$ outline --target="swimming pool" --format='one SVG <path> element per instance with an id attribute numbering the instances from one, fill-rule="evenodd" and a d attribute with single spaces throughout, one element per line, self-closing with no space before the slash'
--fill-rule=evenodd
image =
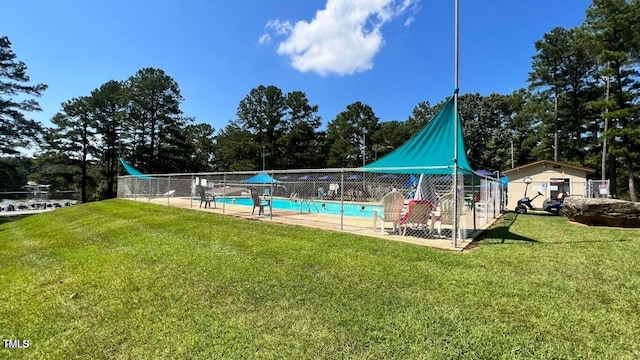
<path id="1" fill-rule="evenodd" d="M 307 213 L 310 206 L 310 212 L 315 213 L 331 215 L 340 215 L 341 204 L 334 202 L 325 202 L 318 200 L 309 201 L 300 199 L 294 200 L 273 198 L 272 201 L 273 210 L 283 210 Z M 352 217 L 372 218 L 374 209 L 381 211 L 383 206 L 377 205 L 373 205 L 349 203 L 344 202 L 344 215 Z M 229 197 L 225 198 L 217 198 L 216 201 L 222 203 L 249 206 L 253 206 L 253 199 L 245 197 Z"/>

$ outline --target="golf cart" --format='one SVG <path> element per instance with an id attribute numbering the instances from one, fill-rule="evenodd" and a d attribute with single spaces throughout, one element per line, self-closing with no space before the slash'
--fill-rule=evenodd
<path id="1" fill-rule="evenodd" d="M 543 203 L 543 207 L 544 211 L 546 211 L 556 215 L 559 215 L 560 211 L 563 206 L 564 200 L 568 195 L 566 192 L 561 194 L 562 195 L 555 199 L 554 198 L 550 198 L 546 199 Z"/>
<path id="2" fill-rule="evenodd" d="M 538 197 L 544 195 L 538 190 L 537 195 L 532 198 L 526 197 L 528 186 L 532 181 L 531 177 L 526 176 L 523 180 L 526 184 L 525 191 L 525 196 L 518 201 L 515 210 L 516 213 L 521 214 L 526 214 L 530 210 L 538 210 L 532 205 L 532 201 Z M 556 215 L 558 215 L 563 205 L 564 197 L 567 196 L 564 192 L 563 196 L 556 199 L 552 198 L 548 198 L 543 202 L 542 209 L 540 209 Z"/>
<path id="3" fill-rule="evenodd" d="M 538 197 L 543 195 L 542 193 L 538 191 L 537 195 L 532 198 L 530 198 L 526 196 L 517 201 L 517 205 L 515 209 L 515 212 L 519 214 L 526 214 L 528 210 L 535 210 L 535 208 L 532 204 L 532 201 Z"/>

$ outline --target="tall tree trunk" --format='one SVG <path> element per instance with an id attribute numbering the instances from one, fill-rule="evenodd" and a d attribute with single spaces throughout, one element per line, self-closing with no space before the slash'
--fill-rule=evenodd
<path id="1" fill-rule="evenodd" d="M 114 106 L 111 110 L 111 119 L 110 124 L 107 128 L 109 133 L 106 138 L 109 140 L 106 153 L 107 157 L 106 161 L 107 169 L 106 173 L 107 181 L 106 198 L 109 199 L 115 197 L 114 190 L 114 186 L 117 169 L 118 156 L 119 154 L 117 142 L 119 142 L 118 128 L 116 119 L 118 108 Z"/>
<path id="2" fill-rule="evenodd" d="M 558 92 L 557 87 L 555 91 L 554 108 L 554 122 L 555 126 L 554 133 L 554 161 L 558 161 Z"/>
<path id="3" fill-rule="evenodd" d="M 85 119 L 85 121 L 82 136 L 82 147 L 81 170 L 81 199 L 82 203 L 86 203 L 88 201 L 87 192 L 87 165 L 88 143 L 88 137 L 87 135 L 88 127 Z"/>
<path id="4" fill-rule="evenodd" d="M 114 186 L 115 166 L 117 161 L 116 156 L 115 147 L 110 145 L 110 147 L 107 152 L 107 174 L 106 172 L 107 181 L 106 198 L 110 199 L 114 197 L 114 192 L 113 190 Z"/>
<path id="5" fill-rule="evenodd" d="M 610 189 L 610 193 L 613 198 L 617 198 L 617 167 L 615 155 L 609 153 L 608 156 L 609 158 L 608 163 L 609 169 Z"/>
<path id="6" fill-rule="evenodd" d="M 149 167 L 155 169 L 156 167 L 155 159 L 156 151 L 156 137 L 159 135 L 156 133 L 156 129 L 158 121 L 158 113 L 155 96 L 152 96 L 152 103 L 150 111 L 150 125 L 149 130 L 150 138 L 149 161 Z"/>
<path id="7" fill-rule="evenodd" d="M 633 163 L 630 157 L 628 155 L 625 160 L 625 162 L 627 173 L 629 190 L 630 196 L 630 200 L 633 202 L 637 202 L 637 195 L 635 189 L 635 185 L 633 167 Z"/>
<path id="8" fill-rule="evenodd" d="M 602 152 L 602 165 L 601 172 L 602 170 L 601 180 L 605 180 L 606 166 L 606 158 L 608 149 L 607 148 L 607 140 L 605 135 L 608 129 L 608 116 L 609 108 L 608 101 L 609 103 L 610 82 L 610 78 L 611 77 L 607 76 L 606 83 L 606 88 L 605 97 L 606 105 L 604 117 L 604 127 L 603 134 L 602 139 L 603 137 Z M 606 65 L 607 69 L 609 66 L 609 62 L 607 62 Z"/>

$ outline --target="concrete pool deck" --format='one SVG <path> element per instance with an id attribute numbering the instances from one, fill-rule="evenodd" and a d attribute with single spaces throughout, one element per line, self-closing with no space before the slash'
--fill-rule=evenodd
<path id="1" fill-rule="evenodd" d="M 150 198 L 126 198 L 131 200 L 181 208 L 216 213 L 244 218 L 290 225 L 297 225 L 372 237 L 430 247 L 443 250 L 458 251 L 464 251 L 482 231 L 490 226 L 491 222 L 481 229 L 471 232 L 466 239 L 459 240 L 454 249 L 450 235 L 445 238 L 413 236 L 409 234 L 404 236 L 397 234 L 389 234 L 390 228 L 381 233 L 379 225 L 375 230 L 373 226 L 373 219 L 349 217 L 345 216 L 341 222 L 340 217 L 335 215 L 329 215 L 318 213 L 289 211 L 274 209 L 270 215 L 267 207 L 265 215 L 251 214 L 252 207 L 234 204 L 218 203 L 216 208 L 199 208 L 200 203 L 198 199 L 176 197 Z M 468 228 L 473 228 L 473 216 L 468 212 L 462 216 L 461 221 Z M 443 225 L 443 229 L 447 229 L 447 225 Z M 414 236 L 417 231 L 413 231 Z M 449 230 L 446 234 L 450 234 Z"/>

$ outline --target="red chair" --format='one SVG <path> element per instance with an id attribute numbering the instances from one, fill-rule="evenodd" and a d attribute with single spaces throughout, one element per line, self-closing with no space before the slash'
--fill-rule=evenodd
<path id="1" fill-rule="evenodd" d="M 400 222 L 400 226 L 402 230 L 403 237 L 406 233 L 407 228 L 411 225 L 416 225 L 420 228 L 424 229 L 428 224 L 434 207 L 432 202 L 428 200 L 414 200 L 409 200 L 408 206 L 408 210 L 406 214 L 401 218 Z"/>

